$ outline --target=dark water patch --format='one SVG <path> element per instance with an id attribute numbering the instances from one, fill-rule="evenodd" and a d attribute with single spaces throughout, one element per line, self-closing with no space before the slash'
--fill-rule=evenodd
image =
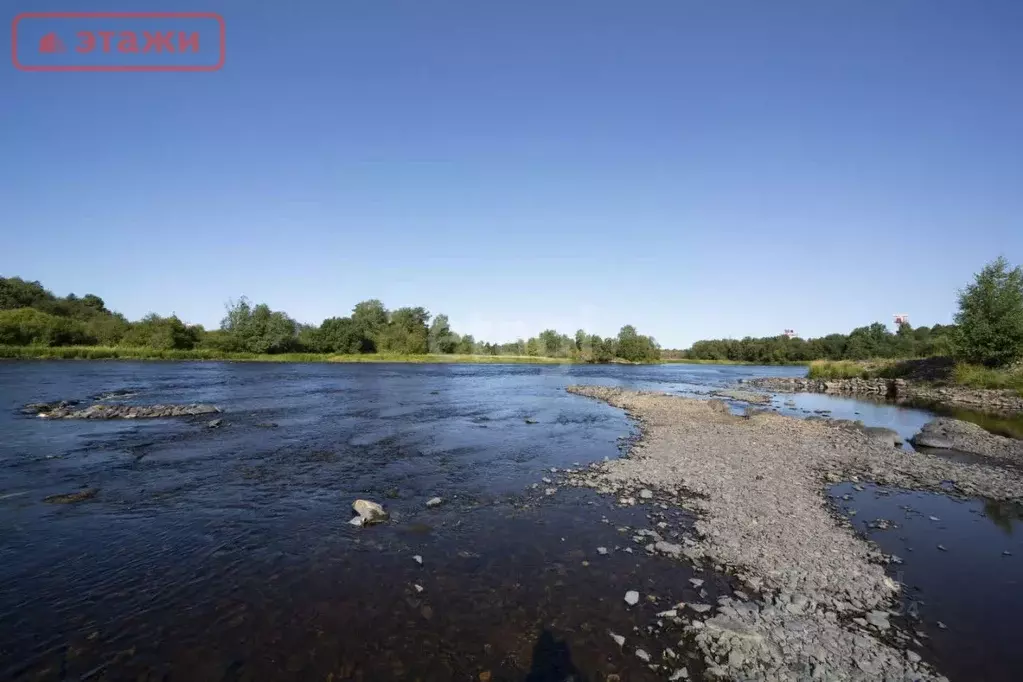
<path id="1" fill-rule="evenodd" d="M 108 519 L 86 527 L 93 541 L 87 546 L 61 542 L 23 562 L 21 576 L 7 563 L 0 589 L 0 619 L 4 644 L 0 670 L 6 679 L 78 679 L 99 668 L 101 679 L 326 679 L 477 679 L 485 671 L 495 680 L 521 680 L 574 668 L 585 679 L 602 680 L 612 673 L 634 680 L 662 680 L 635 657 L 634 648 L 641 647 L 658 659 L 666 647 L 678 650 L 679 631 L 648 631 L 656 613 L 677 602 L 713 600 L 723 580 L 705 575 L 705 597 L 687 582 L 695 573 L 673 560 L 646 556 L 620 529 L 648 527 L 647 509 L 609 507 L 591 492 L 562 491 L 558 500 L 538 499 L 465 511 L 457 502 L 445 510 L 422 510 L 415 518 L 369 529 L 351 529 L 336 510 L 321 510 L 312 518 L 294 515 L 200 515 L 187 535 L 172 518 L 163 518 L 143 529 L 136 521 Z M 14 551 L 32 551 L 31 539 L 15 534 L 5 546 Z M 640 591 L 641 603 L 631 608 L 622 599 L 627 590 Z M 32 578 L 31 594 L 15 593 L 12 585 Z M 304 531 L 312 527 L 333 530 L 313 541 Z M 623 634 L 627 645 L 620 651 L 607 633 Z M 63 524 L 54 529 L 55 540 L 71 530 Z M 604 557 L 595 550 L 600 545 L 611 550 Z M 682 659 L 693 672 L 698 662 Z M 34 633 L 50 633 L 42 642 Z"/>
<path id="2" fill-rule="evenodd" d="M 1023 609 L 1023 506 L 978 499 L 960 500 L 936 493 L 918 493 L 867 485 L 858 491 L 851 483 L 833 487 L 831 493 L 840 512 L 848 516 L 854 527 L 876 543 L 886 553 L 896 555 L 901 562 L 888 566 L 893 577 L 906 585 L 903 607 L 914 628 L 927 636 L 921 639 L 930 659 L 951 679 L 1016 681 L 1023 662 L 1023 650 L 1019 646 L 1019 616 Z M 886 528 L 877 522 L 882 519 L 892 523 Z"/>

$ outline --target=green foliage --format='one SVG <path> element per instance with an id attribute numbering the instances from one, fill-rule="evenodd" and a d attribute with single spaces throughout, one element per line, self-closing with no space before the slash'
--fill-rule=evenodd
<path id="1" fill-rule="evenodd" d="M 86 344 L 92 341 L 81 322 L 48 314 L 32 308 L 16 308 L 18 309 L 0 310 L 0 344 L 9 345 L 25 345 L 56 346 L 72 344 Z"/>
<path id="2" fill-rule="evenodd" d="M 227 313 L 221 324 L 221 329 L 230 337 L 229 349 L 259 354 L 283 353 L 298 350 L 297 327 L 296 322 L 282 312 L 274 312 L 265 304 L 252 306 L 245 297 L 236 302 L 227 304 Z"/>
<path id="3" fill-rule="evenodd" d="M 897 333 L 891 333 L 882 323 L 876 322 L 871 325 L 855 329 L 848 335 L 834 334 L 812 339 L 790 338 L 782 335 L 762 338 L 724 339 L 697 341 L 686 351 L 666 351 L 663 355 L 668 359 L 714 360 L 763 364 L 803 363 L 815 360 L 864 360 L 876 358 L 897 358 L 926 357 L 950 354 L 955 326 L 936 325 L 930 328 L 926 327 L 913 328 L 906 324 L 901 325 Z"/>
<path id="4" fill-rule="evenodd" d="M 959 385 L 975 388 L 998 389 L 1013 389 L 1023 395 L 1023 369 L 1019 368 L 1011 369 L 998 369 L 977 365 L 971 365 L 964 363 L 957 363 L 953 371 L 953 382 Z"/>
<path id="5" fill-rule="evenodd" d="M 48 357 L 114 357 L 137 358 L 248 359 L 306 351 L 312 354 L 336 354 L 347 358 L 368 355 L 391 358 L 469 357 L 493 358 L 497 361 L 563 361 L 610 362 L 619 359 L 645 363 L 659 359 L 655 340 L 638 334 L 633 326 L 624 327 L 618 338 L 603 338 L 578 329 L 573 338 L 550 328 L 531 339 L 498 344 L 479 340 L 468 334 L 461 336 L 452 330 L 448 316 L 439 314 L 431 321 L 431 314 L 423 307 L 407 307 L 388 312 L 381 300 L 373 299 L 356 303 L 350 317 L 330 317 L 317 325 L 299 324 L 284 313 L 245 299 L 229 303 L 219 329 L 207 331 L 200 326 L 189 326 L 175 316 L 163 317 L 153 313 L 134 323 L 107 309 L 104 301 L 96 295 L 56 297 L 39 283 L 17 278 L 0 278 L 0 343 L 19 348 L 5 351 L 15 357 L 42 357 L 39 350 L 24 350 L 22 346 L 71 346 L 77 344 L 100 344 L 87 353 L 81 347 L 49 353 Z"/>
<path id="6" fill-rule="evenodd" d="M 316 350 L 320 352 L 347 353 L 356 353 L 371 352 L 374 347 L 374 341 L 363 332 L 352 318 L 335 318 L 325 319 L 319 328 L 320 338 L 320 345 Z"/>
<path id="7" fill-rule="evenodd" d="M 975 277 L 975 281 L 959 293 L 959 311 L 956 316 L 958 330 L 955 341 L 955 355 L 967 362 L 992 367 L 1009 365 L 1023 357 L 1023 271 L 1018 267 L 1010 269 L 1006 258 L 1000 257 L 984 267 Z"/>
<path id="8" fill-rule="evenodd" d="M 654 362 L 660 359 L 660 350 L 653 338 L 639 335 L 634 327 L 630 325 L 622 326 L 618 336 L 616 353 L 619 358 L 633 362 Z"/>
<path id="9" fill-rule="evenodd" d="M 202 329 L 188 327 L 174 315 L 165 318 L 151 313 L 138 322 L 132 325 L 122 337 L 121 342 L 124 346 L 139 347 L 145 347 L 160 350 L 188 350 L 194 348 L 198 345 Z"/>
<path id="10" fill-rule="evenodd" d="M 450 327 L 448 316 L 443 314 L 439 314 L 434 319 L 429 330 L 429 352 L 432 354 L 450 354 L 455 352 L 460 340 L 457 334 L 453 333 Z"/>
<path id="11" fill-rule="evenodd" d="M 392 312 L 388 323 L 381 333 L 379 344 L 380 350 L 384 352 L 403 354 L 426 354 L 429 346 L 429 332 L 428 323 L 431 315 L 423 308 L 419 307 L 413 308 L 407 307 L 398 309 Z"/>
<path id="12" fill-rule="evenodd" d="M 850 361 L 812 361 L 809 366 L 808 377 L 812 379 L 835 379 L 868 378 L 870 373 L 863 364 Z"/>

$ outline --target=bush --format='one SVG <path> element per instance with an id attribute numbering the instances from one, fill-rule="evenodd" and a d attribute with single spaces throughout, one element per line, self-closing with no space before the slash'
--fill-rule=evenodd
<path id="1" fill-rule="evenodd" d="M 82 323 L 72 320 L 55 316 L 30 308 L 20 308 L 11 310 L 0 310 L 0 345 L 29 345 L 56 346 L 78 344 L 87 344 L 95 342 L 86 332 Z"/>
<path id="2" fill-rule="evenodd" d="M 1023 357 L 1023 273 L 1018 266 L 1010 270 L 1008 262 L 1000 257 L 980 270 L 974 282 L 959 293 L 959 311 L 955 317 L 958 328 L 955 349 L 957 358 L 966 362 L 992 367 L 1009 365 Z"/>

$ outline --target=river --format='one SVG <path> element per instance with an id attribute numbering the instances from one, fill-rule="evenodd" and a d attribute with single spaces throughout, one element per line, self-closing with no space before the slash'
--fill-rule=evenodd
<path id="1" fill-rule="evenodd" d="M 670 637 L 646 629 L 658 606 L 694 597 L 690 569 L 670 560 L 623 551 L 630 543 L 617 528 L 650 526 L 645 508 L 621 508 L 589 491 L 563 490 L 545 496 L 543 478 L 558 469 L 620 456 L 623 440 L 637 433 L 626 417 L 611 407 L 564 393 L 565 385 L 589 382 L 703 397 L 744 377 L 792 375 L 803 368 L 698 365 L 594 366 L 69 362 L 0 362 L 0 680 L 381 680 L 531 680 L 664 679 L 630 654 L 623 655 L 607 633 L 619 633 L 659 658 Z M 46 421 L 18 413 L 26 402 L 87 398 L 114 391 L 118 401 L 138 404 L 212 402 L 225 410 L 220 428 L 207 428 L 207 419 L 124 421 Z M 927 411 L 821 395 L 777 396 L 776 409 L 802 417 L 817 411 L 894 429 L 907 438 L 932 416 Z M 1012 646 L 967 634 L 977 618 L 971 610 L 945 608 L 963 616 L 946 630 L 973 639 L 969 656 L 940 658 L 950 670 L 968 670 L 982 654 L 991 680 L 1021 664 Z M 998 560 L 970 565 L 1005 590 L 1023 553 L 1012 512 L 999 518 Z M 384 503 L 393 521 L 362 530 L 348 525 L 351 502 L 360 496 Z M 67 505 L 44 504 L 43 498 L 85 487 L 99 490 L 93 500 Z M 932 577 L 920 581 L 929 598 L 946 604 L 954 598 L 939 593 L 952 586 Z M 659 601 L 629 609 L 621 595 L 639 587 Z M 709 598 L 731 586 L 724 576 L 706 576 Z M 913 560 L 906 557 L 904 579 L 912 583 Z M 446 502 L 429 510 L 424 502 L 437 495 Z M 962 600 L 974 596 L 960 583 L 954 584 Z M 597 546 L 620 549 L 599 556 Z"/>

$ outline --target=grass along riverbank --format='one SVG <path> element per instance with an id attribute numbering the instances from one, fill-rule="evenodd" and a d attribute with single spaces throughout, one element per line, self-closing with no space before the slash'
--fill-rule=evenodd
<path id="1" fill-rule="evenodd" d="M 950 385 L 980 389 L 1013 389 L 1023 396 L 1023 367 L 995 369 L 962 363 L 954 363 L 949 357 L 905 360 L 831 361 L 824 360 L 811 362 L 807 378 L 830 380 L 861 378 L 902 378 L 939 385 Z"/>
<path id="2" fill-rule="evenodd" d="M 367 354 L 349 355 L 305 353 L 262 354 L 242 352 L 228 352 L 211 349 L 173 350 L 162 350 L 143 347 L 66 346 L 60 347 L 32 346 L 0 346 L 0 359 L 122 360 L 236 361 L 267 362 L 329 362 L 352 363 L 408 363 L 425 364 L 429 363 L 506 364 L 568 364 L 574 362 L 570 359 L 529 356 L 503 356 L 456 354 L 435 354 L 415 355 L 393 354 Z"/>

